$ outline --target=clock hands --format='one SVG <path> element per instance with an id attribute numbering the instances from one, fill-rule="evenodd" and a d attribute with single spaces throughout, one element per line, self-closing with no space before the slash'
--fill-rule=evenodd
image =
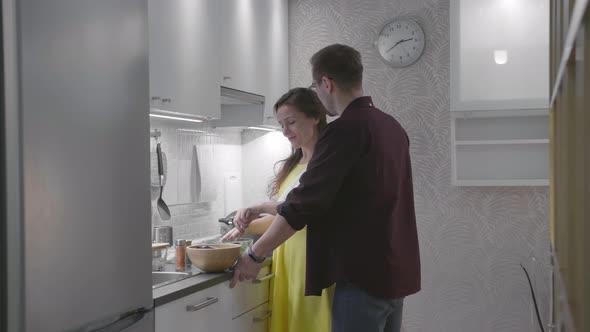
<path id="1" fill-rule="evenodd" d="M 413 40 L 413 38 L 408 38 L 410 39 L 404 39 L 400 40 L 394 44 L 391 48 L 386 51 L 385 53 L 388 53 L 389 52 L 399 44 L 409 41 Z"/>

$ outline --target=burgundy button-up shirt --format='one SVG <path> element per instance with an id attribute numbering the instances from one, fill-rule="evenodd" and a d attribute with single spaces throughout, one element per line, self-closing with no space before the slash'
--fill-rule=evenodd
<path id="1" fill-rule="evenodd" d="M 394 118 L 374 107 L 370 97 L 360 97 L 350 103 L 339 118 L 329 124 L 317 142 L 312 159 L 300 180 L 300 185 L 291 192 L 277 210 L 295 230 L 299 230 L 307 225 L 307 246 L 306 295 L 320 295 L 322 290 L 337 282 L 349 282 L 374 296 L 391 299 L 410 295 L 420 290 L 420 259 L 415 216 L 409 142 L 406 132 Z"/>

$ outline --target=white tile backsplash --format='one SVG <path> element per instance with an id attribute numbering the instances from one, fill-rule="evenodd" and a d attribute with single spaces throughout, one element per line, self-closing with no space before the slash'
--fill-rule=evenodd
<path id="1" fill-rule="evenodd" d="M 244 205 L 247 206 L 270 200 L 269 199 L 267 192 L 269 182 L 274 175 L 274 169 L 277 162 L 288 157 L 291 151 L 291 146 L 288 140 L 279 132 L 269 132 L 254 130 L 247 130 L 242 133 L 242 156 L 243 197 Z"/>
<path id="2" fill-rule="evenodd" d="M 202 196 L 201 202 L 182 204 L 173 204 L 174 201 L 168 202 L 172 216 L 171 220 L 165 221 L 160 218 L 156 205 L 159 193 L 159 187 L 152 187 L 151 191 L 152 205 L 152 226 L 172 225 L 174 239 L 180 238 L 193 240 L 213 236 L 219 234 L 218 219 L 225 216 L 224 173 L 241 174 L 242 168 L 242 158 L 241 133 L 237 130 L 226 130 L 209 128 L 206 124 L 191 124 L 183 122 L 154 119 L 151 119 L 151 131 L 158 130 L 163 134 L 159 138 L 163 150 L 166 154 L 169 167 L 173 166 L 178 159 L 183 159 L 184 144 L 182 140 L 187 138 L 186 133 L 178 129 L 183 129 L 204 131 L 211 135 L 215 138 L 209 151 L 211 158 L 199 159 L 199 164 L 203 178 L 202 184 L 207 187 L 201 193 L 209 193 Z M 152 152 L 155 152 L 156 145 L 153 137 L 150 142 Z M 165 202 L 169 196 L 173 200 L 175 200 L 165 188 L 164 197 Z M 178 182 L 187 181 L 181 174 L 174 180 Z M 172 174 L 167 180 L 174 192 Z M 206 154 L 202 151 L 198 150 L 199 156 Z M 175 173 L 170 168 L 167 174 Z M 157 166 L 151 165 L 157 171 Z"/>
<path id="3" fill-rule="evenodd" d="M 267 190 L 269 182 L 273 176 L 276 163 L 288 156 L 291 150 L 290 143 L 280 132 L 270 132 L 254 130 L 222 129 L 209 128 L 206 124 L 190 124 L 182 122 L 151 119 L 151 131 L 156 129 L 162 133 L 159 140 L 167 158 L 168 174 L 163 198 L 169 205 L 172 216 L 171 220 L 165 221 L 160 218 L 156 205 L 159 193 L 159 187 L 152 186 L 152 226 L 172 225 L 174 239 L 199 239 L 219 235 L 218 220 L 238 208 L 268 200 Z M 178 197 L 174 192 L 187 180 L 183 175 L 173 179 L 174 167 L 178 167 L 178 161 L 186 159 L 186 147 L 182 141 L 186 139 L 186 132 L 181 129 L 204 131 L 216 137 L 211 150 L 212 156 L 205 161 L 198 159 L 203 179 L 202 184 L 208 183 L 209 189 L 215 194 L 205 195 L 211 198 L 197 203 L 173 204 Z M 156 143 L 152 137 L 151 142 L 151 151 L 155 153 Z M 157 165 L 151 165 L 152 171 L 157 173 Z M 202 152 L 200 149 L 198 154 L 201 159 Z M 158 177 L 152 176 L 152 183 Z M 156 158 L 152 158 L 152 163 L 156 162 Z M 209 161 L 213 165 L 206 165 Z M 172 201 L 166 201 L 169 197 Z"/>

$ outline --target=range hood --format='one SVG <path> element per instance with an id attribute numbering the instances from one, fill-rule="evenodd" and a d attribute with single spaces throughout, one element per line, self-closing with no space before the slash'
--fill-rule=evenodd
<path id="1" fill-rule="evenodd" d="M 246 92 L 222 86 L 221 86 L 220 90 L 221 98 L 221 105 L 264 105 L 265 101 L 265 97 L 264 96 Z"/>
<path id="2" fill-rule="evenodd" d="M 263 96 L 222 86 L 220 87 L 221 98 L 221 114 L 220 119 L 214 120 L 210 122 L 213 127 L 232 127 L 238 129 L 243 129 L 251 127 L 265 127 L 264 122 L 265 96 Z"/>

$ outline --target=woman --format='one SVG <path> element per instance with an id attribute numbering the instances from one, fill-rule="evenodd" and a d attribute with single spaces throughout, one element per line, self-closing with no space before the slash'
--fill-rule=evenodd
<path id="1" fill-rule="evenodd" d="M 273 252 L 272 271 L 275 277 L 271 283 L 271 295 L 270 302 L 272 313 L 269 330 L 273 332 L 331 331 L 331 310 L 333 294 L 333 288 L 324 290 L 321 296 L 304 296 L 305 286 L 306 248 L 306 228 L 303 228 Z M 276 214 L 276 208 L 292 189 L 298 186 L 300 176 L 304 172 L 313 153 L 314 146 L 321 132 L 326 125 L 326 111 L 317 96 L 312 90 L 304 88 L 294 88 L 281 97 L 274 106 L 276 117 L 283 130 L 284 136 L 288 138 L 292 146 L 292 154 L 282 162 L 281 168 L 269 186 L 270 196 L 276 200 L 239 210 L 235 218 L 249 220 L 263 213 Z M 273 215 L 252 221 L 243 234 L 236 227 L 226 235 L 222 240 L 234 240 L 244 234 L 263 234 L 272 223 Z"/>

